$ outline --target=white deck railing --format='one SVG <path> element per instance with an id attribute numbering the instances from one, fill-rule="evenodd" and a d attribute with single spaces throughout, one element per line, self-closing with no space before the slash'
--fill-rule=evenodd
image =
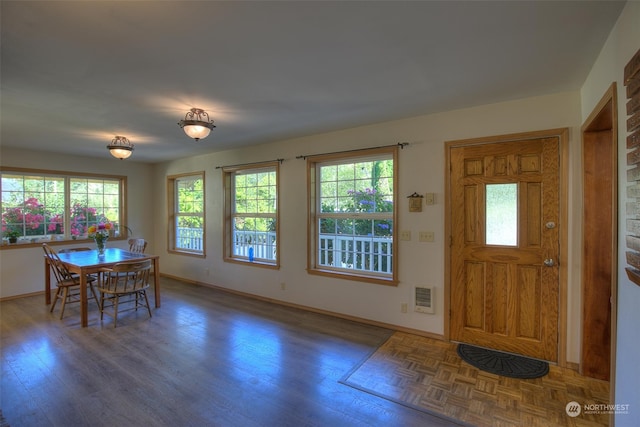
<path id="1" fill-rule="evenodd" d="M 276 260 L 276 232 L 237 231 L 234 231 L 233 236 L 233 256 L 242 256 L 250 258 L 250 249 L 253 248 L 253 258 L 256 259 Z"/>
<path id="2" fill-rule="evenodd" d="M 325 234 L 320 234 L 318 253 L 320 265 L 329 267 L 344 268 L 381 273 L 392 273 L 392 237 L 349 236 Z M 233 255 L 250 258 L 250 248 L 253 248 L 253 259 L 276 260 L 276 232 L 234 231 L 233 238 Z M 202 250 L 202 229 L 177 228 L 177 244 L 180 249 Z"/>
<path id="3" fill-rule="evenodd" d="M 350 236 L 321 234 L 319 241 L 319 264 L 325 266 L 344 268 L 381 273 L 392 273 L 392 237 L 386 237 Z"/>
<path id="4" fill-rule="evenodd" d="M 178 249 L 182 249 L 198 251 L 203 251 L 203 230 L 199 228 L 188 228 L 178 227 L 176 231 L 176 246 Z"/>

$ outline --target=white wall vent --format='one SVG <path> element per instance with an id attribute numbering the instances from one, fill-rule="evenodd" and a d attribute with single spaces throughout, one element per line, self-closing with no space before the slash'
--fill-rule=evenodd
<path id="1" fill-rule="evenodd" d="M 433 314 L 435 311 L 435 304 L 434 287 L 419 287 L 415 286 L 415 304 L 414 311 L 416 312 Z"/>

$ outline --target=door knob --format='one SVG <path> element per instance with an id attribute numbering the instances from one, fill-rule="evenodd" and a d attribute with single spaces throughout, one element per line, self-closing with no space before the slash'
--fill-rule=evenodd
<path id="1" fill-rule="evenodd" d="M 554 260 L 549 258 L 544 260 L 544 265 L 548 267 L 551 267 L 555 265 L 555 264 Z"/>

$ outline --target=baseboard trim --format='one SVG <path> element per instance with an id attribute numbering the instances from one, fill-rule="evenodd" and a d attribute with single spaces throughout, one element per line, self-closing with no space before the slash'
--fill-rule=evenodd
<path id="1" fill-rule="evenodd" d="M 29 297 L 33 296 L 44 295 L 44 290 L 42 291 L 34 292 L 32 293 L 22 294 L 5 297 L 0 298 L 0 302 L 12 300 Z"/>
<path id="2" fill-rule="evenodd" d="M 316 308 L 304 305 L 292 303 L 249 293 L 223 287 L 195 280 L 188 279 L 163 273 L 160 276 L 191 284 L 205 287 L 237 295 L 262 301 L 316 313 L 330 316 L 356 322 L 384 328 L 400 332 L 403 332 L 438 340 L 445 341 L 443 335 L 387 323 L 331 311 Z"/>

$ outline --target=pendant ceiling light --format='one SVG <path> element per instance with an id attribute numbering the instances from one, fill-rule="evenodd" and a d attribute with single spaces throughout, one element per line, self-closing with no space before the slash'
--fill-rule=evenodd
<path id="1" fill-rule="evenodd" d="M 212 129 L 216 127 L 206 111 L 198 108 L 192 108 L 185 116 L 185 118 L 178 123 L 187 135 L 197 141 L 207 137 Z"/>
<path id="2" fill-rule="evenodd" d="M 131 156 L 134 147 L 126 137 L 120 136 L 116 136 L 107 147 L 112 156 L 121 160 L 126 159 Z"/>

